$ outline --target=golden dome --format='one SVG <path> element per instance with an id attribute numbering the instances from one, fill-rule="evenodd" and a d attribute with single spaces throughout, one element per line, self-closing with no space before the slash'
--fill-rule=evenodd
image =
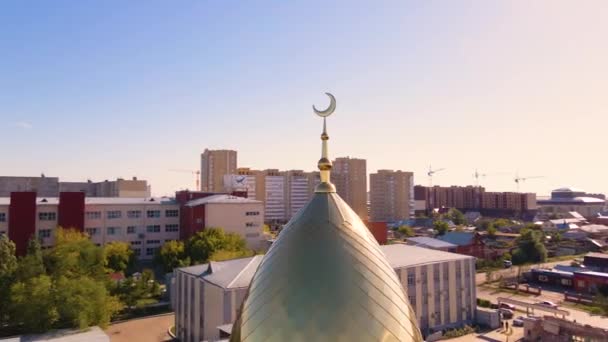
<path id="1" fill-rule="evenodd" d="M 422 341 L 416 318 L 396 274 L 386 259 L 374 237 L 358 216 L 335 192 L 335 188 L 329 181 L 330 165 L 320 161 L 321 181 L 311 201 L 290 220 L 264 257 L 251 282 L 247 296 L 242 305 L 232 331 L 230 342 L 252 341 L 310 342 L 325 341 Z M 324 118 L 322 161 L 328 160 L 325 119 L 335 109 L 335 99 L 328 93 L 333 102 L 325 112 L 314 111 Z"/>

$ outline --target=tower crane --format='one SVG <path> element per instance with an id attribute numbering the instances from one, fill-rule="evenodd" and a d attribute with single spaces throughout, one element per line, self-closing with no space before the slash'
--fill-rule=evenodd
<path id="1" fill-rule="evenodd" d="M 520 183 L 524 182 L 530 179 L 533 179 L 544 178 L 544 176 L 532 176 L 520 177 L 517 173 L 514 179 L 514 180 L 516 184 L 517 192 L 519 192 L 519 189 Z"/>
<path id="2" fill-rule="evenodd" d="M 200 191 L 200 170 L 194 170 L 176 169 L 171 169 L 168 171 L 174 172 L 187 173 L 194 174 L 195 176 L 195 180 L 196 190 L 199 191 Z"/>
<path id="3" fill-rule="evenodd" d="M 429 177 L 429 187 L 432 187 L 433 183 L 433 175 L 438 172 L 446 170 L 446 168 L 433 169 L 432 166 L 429 166 L 429 170 L 427 173 L 427 174 Z"/>

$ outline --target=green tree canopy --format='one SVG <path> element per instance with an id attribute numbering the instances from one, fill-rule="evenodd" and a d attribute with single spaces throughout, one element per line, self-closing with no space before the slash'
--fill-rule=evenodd
<path id="1" fill-rule="evenodd" d="M 107 290 L 104 283 L 87 276 L 78 276 L 72 279 L 62 276 L 56 282 L 56 287 L 55 291 L 57 302 L 57 310 L 61 319 L 66 325 L 80 328 L 81 329 L 94 325 L 98 325 L 104 327 L 108 325 L 112 316 L 121 309 L 121 305 L 117 298 L 110 295 Z"/>
<path id="2" fill-rule="evenodd" d="M 434 222 L 434 229 L 437 233 L 437 235 L 443 235 L 449 230 L 449 226 L 447 222 L 439 220 L 438 220 Z"/>
<path id="3" fill-rule="evenodd" d="M 398 227 L 398 232 L 402 234 L 403 236 L 407 237 L 411 237 L 415 236 L 415 233 L 412 227 L 405 225 Z"/>
<path id="4" fill-rule="evenodd" d="M 68 278 L 77 278 L 80 276 L 89 276 L 99 280 L 103 280 L 107 279 L 105 271 L 105 262 L 103 249 L 94 245 L 85 234 L 75 230 L 58 228 L 55 235 L 56 241 L 55 245 L 46 256 L 45 265 L 49 274 L 54 277 L 64 276 Z"/>
<path id="5" fill-rule="evenodd" d="M 0 278 L 5 277 L 11 277 L 17 268 L 16 245 L 10 240 L 6 234 L 0 234 Z"/>
<path id="6" fill-rule="evenodd" d="M 8 311 L 10 287 L 12 283 L 18 266 L 16 254 L 16 247 L 14 243 L 8 239 L 5 233 L 0 236 L 0 327 L 9 320 Z"/>
<path id="7" fill-rule="evenodd" d="M 488 236 L 493 237 L 495 237 L 497 232 L 497 229 L 493 226 L 495 225 L 490 225 L 487 230 L 487 232 Z"/>
<path id="8" fill-rule="evenodd" d="M 529 262 L 544 262 L 547 258 L 547 251 L 543 243 L 544 239 L 543 232 L 538 230 L 523 228 L 520 232 L 520 236 L 516 241 L 517 247 L 512 254 L 513 264 L 521 264 Z"/>
<path id="9" fill-rule="evenodd" d="M 128 267 L 132 266 L 135 261 L 133 251 L 130 246 L 127 242 L 118 241 L 114 241 L 109 243 L 104 246 L 105 266 L 113 272 L 119 272 L 124 273 Z"/>
<path id="10" fill-rule="evenodd" d="M 16 279 L 19 281 L 25 281 L 29 279 L 37 277 L 45 274 L 45 269 L 42 250 L 41 245 L 38 239 L 34 238 L 29 240 L 27 248 L 27 254 L 19 260 L 18 270 L 16 273 Z"/>
<path id="11" fill-rule="evenodd" d="M 248 250 L 243 250 L 235 251 L 223 250 L 224 249 L 216 251 L 210 256 L 209 260 L 212 261 L 220 261 L 249 257 L 255 255 L 254 251 Z"/>
<path id="12" fill-rule="evenodd" d="M 11 286 L 10 297 L 10 305 L 11 321 L 14 323 L 23 324 L 27 332 L 43 332 L 51 328 L 59 319 L 59 314 L 53 298 L 53 287 L 52 280 L 49 276 L 41 275 L 22 282 L 17 282 Z"/>
<path id="13" fill-rule="evenodd" d="M 464 215 L 462 212 L 455 208 L 451 209 L 450 209 L 448 213 L 448 217 L 454 224 L 458 225 L 462 225 L 466 223 L 466 220 Z"/>
<path id="14" fill-rule="evenodd" d="M 183 241 L 169 241 L 164 244 L 160 249 L 156 257 L 157 262 L 161 264 L 165 272 L 171 272 L 175 268 L 189 266 L 190 264 L 190 258 L 186 254 L 185 245 Z"/>
<path id="15" fill-rule="evenodd" d="M 186 252 L 193 264 L 202 263 L 207 262 L 212 254 L 217 251 L 221 250 L 237 252 L 246 250 L 246 242 L 240 235 L 233 233 L 225 233 L 221 228 L 208 228 L 198 232 L 187 241 L 186 248 Z"/>

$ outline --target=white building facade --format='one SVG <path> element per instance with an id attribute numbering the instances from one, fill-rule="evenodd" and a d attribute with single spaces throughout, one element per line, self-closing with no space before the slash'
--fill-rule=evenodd
<path id="1" fill-rule="evenodd" d="M 476 295 L 475 274 L 475 257 L 407 245 L 397 244 L 380 247 L 398 276 L 418 319 L 420 329 L 425 336 L 440 330 L 471 324 L 475 321 Z M 251 257 L 189 267 L 174 270 L 174 274 L 171 297 L 175 312 L 178 339 L 185 342 L 216 341 L 226 336 L 221 336 L 219 326 L 233 323 L 237 316 L 236 313 L 243 300 L 250 282 L 263 256 Z"/>

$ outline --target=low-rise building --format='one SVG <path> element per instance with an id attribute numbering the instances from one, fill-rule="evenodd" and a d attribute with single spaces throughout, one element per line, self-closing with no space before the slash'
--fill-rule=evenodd
<path id="1" fill-rule="evenodd" d="M 437 239 L 444 241 L 457 246 L 456 253 L 464 254 L 472 256 L 479 258 L 484 258 L 489 257 L 486 252 L 486 248 L 482 238 L 480 234 L 476 232 L 450 231 L 441 236 L 437 236 Z"/>
<path id="2" fill-rule="evenodd" d="M 539 213 L 549 215 L 557 215 L 564 214 L 575 211 L 579 213 L 586 218 L 591 218 L 595 217 L 605 209 L 606 201 L 605 196 L 597 194 L 589 194 L 580 189 L 564 187 L 552 191 L 550 198 L 537 200 L 538 208 Z"/>
<path id="3" fill-rule="evenodd" d="M 469 256 L 400 244 L 380 247 L 398 276 L 418 319 L 423 334 L 427 335 L 440 330 L 457 327 L 473 323 L 475 319 L 476 298 L 475 275 L 475 259 Z M 216 341 L 220 338 L 220 326 L 232 323 L 238 317 L 236 313 L 245 297 L 250 282 L 263 256 L 254 257 L 217 262 L 174 270 L 174 277 L 171 296 L 175 310 L 177 336 L 181 341 L 188 342 L 205 340 Z"/>
<path id="4" fill-rule="evenodd" d="M 29 239 L 37 236 L 41 241 L 43 247 L 51 247 L 54 243 L 55 230 L 59 227 L 74 229 L 88 234 L 94 243 L 101 245 L 114 241 L 124 241 L 130 243 L 137 257 L 144 259 L 152 258 L 158 248 L 167 241 L 179 239 L 180 230 L 179 217 L 180 213 L 179 206 L 172 198 L 103 198 L 95 197 L 87 198 L 83 192 L 62 192 L 59 197 L 37 197 L 35 192 L 13 192 L 9 198 L 0 198 L 0 234 L 5 233 L 16 245 L 18 255 L 24 255 Z"/>
<path id="5" fill-rule="evenodd" d="M 248 248 L 254 249 L 258 249 L 262 248 L 263 239 L 264 211 L 264 206 L 262 202 L 257 200 L 225 194 L 218 194 L 191 200 L 182 206 L 181 223 L 183 228 L 181 232 L 181 239 L 185 240 L 193 235 L 197 232 L 212 227 L 218 227 L 229 233 L 235 233 L 241 236 L 246 240 Z"/>

